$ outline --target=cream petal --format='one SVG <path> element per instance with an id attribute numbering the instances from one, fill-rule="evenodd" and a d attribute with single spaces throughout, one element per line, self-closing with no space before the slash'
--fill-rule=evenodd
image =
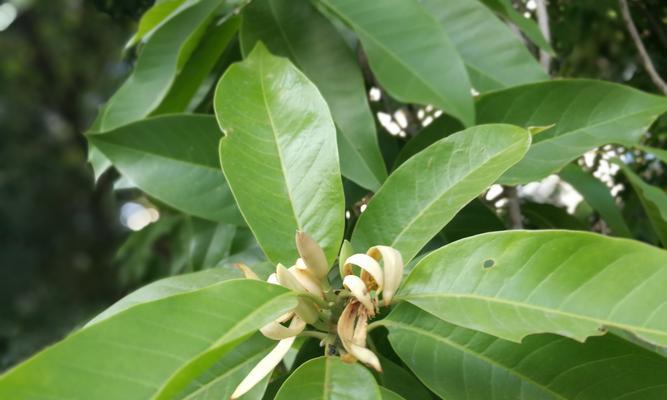
<path id="1" fill-rule="evenodd" d="M 280 263 L 276 267 L 276 271 L 278 282 L 283 286 L 289 289 L 299 292 L 306 292 L 306 290 L 296 278 L 292 275 L 293 274 Z"/>
<path id="2" fill-rule="evenodd" d="M 324 294 L 319 282 L 310 272 L 309 270 L 301 269 L 296 265 L 289 268 L 288 270 L 297 280 L 304 287 L 306 291 L 319 297 L 324 299 Z"/>
<path id="3" fill-rule="evenodd" d="M 237 387 L 230 398 L 236 399 L 251 390 L 256 384 L 273 371 L 274 368 L 278 365 L 288 352 L 296 339 L 296 335 L 289 338 L 281 340 L 272 351 L 263 358 L 250 372 Z M 300 328 L 302 331 L 305 326 L 305 322 L 295 315 L 290 325 L 290 328 Z"/>
<path id="4" fill-rule="evenodd" d="M 277 275 L 276 273 L 271 273 L 267 279 L 267 282 L 271 284 L 280 285 L 279 281 L 278 280 Z"/>
<path id="5" fill-rule="evenodd" d="M 304 328 L 303 326 L 294 328 L 286 327 L 280 323 L 275 321 L 266 325 L 260 329 L 260 332 L 266 337 L 273 340 L 281 340 L 298 335 Z M 296 316 L 295 318 L 301 318 Z"/>
<path id="6" fill-rule="evenodd" d="M 354 333 L 354 329 L 356 317 L 356 312 L 358 308 L 358 303 L 349 302 L 346 306 L 340 316 L 337 323 L 337 333 L 342 343 L 344 348 L 349 352 L 348 348 L 352 341 Z"/>
<path id="7" fill-rule="evenodd" d="M 245 264 L 243 263 L 237 263 L 233 265 L 243 273 L 245 278 L 248 279 L 259 280 L 259 278 L 256 273 Z"/>
<path id="8" fill-rule="evenodd" d="M 295 237 L 296 246 L 299 254 L 305 263 L 317 278 L 322 279 L 326 278 L 329 268 L 329 266 L 324 252 L 317 242 L 305 233 L 301 231 L 297 231 Z"/>
<path id="9" fill-rule="evenodd" d="M 354 275 L 347 275 L 343 281 L 343 286 L 346 287 L 359 302 L 364 305 L 368 311 L 368 315 L 373 316 L 375 315 L 375 308 L 372 301 L 369 293 L 366 286 L 362 280 L 362 279 Z"/>
<path id="10" fill-rule="evenodd" d="M 365 347 L 360 346 L 353 344 L 350 345 L 349 353 L 351 354 L 361 362 L 371 367 L 377 371 L 382 373 L 382 369 L 378 357 L 370 350 Z"/>
<path id="11" fill-rule="evenodd" d="M 366 254 L 354 254 L 346 259 L 344 269 L 346 275 L 352 274 L 352 265 L 355 265 L 362 269 L 362 275 L 364 271 L 372 276 L 378 286 L 377 293 L 381 292 L 383 287 L 384 279 L 384 274 L 380 265 L 374 258 Z"/>
<path id="12" fill-rule="evenodd" d="M 400 252 L 393 248 L 388 246 L 374 246 L 369 249 L 367 254 L 377 261 L 382 260 L 384 269 L 384 285 L 382 297 L 384 306 L 388 306 L 399 287 L 403 277 L 404 271 L 404 264 Z"/>

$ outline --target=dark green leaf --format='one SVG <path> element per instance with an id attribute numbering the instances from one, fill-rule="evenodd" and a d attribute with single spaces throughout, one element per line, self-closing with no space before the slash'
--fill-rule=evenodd
<path id="1" fill-rule="evenodd" d="M 411 369 L 435 392 L 444 399 L 568 399 L 587 400 L 616 399 L 657 400 L 667 397 L 667 359 L 659 356 L 610 334 L 589 339 L 585 344 L 553 335 L 540 335 L 527 337 L 522 344 L 518 344 L 449 324 L 409 304 L 400 304 L 383 322 L 389 330 L 389 338 L 394 348 Z"/>
<path id="2" fill-rule="evenodd" d="M 369 64 L 380 84 L 396 99 L 405 102 L 434 105 L 459 119 L 467 126 L 473 125 L 475 112 L 473 107 L 470 83 L 463 63 L 456 49 L 438 22 L 421 7 L 417 0 L 395 0 L 373 1 L 343 0 L 318 0 L 326 7 L 354 30 L 357 34 L 366 52 Z"/>
<path id="3" fill-rule="evenodd" d="M 559 170 L 573 160 L 588 151 L 600 146 L 611 143 L 630 145 L 636 144 L 655 119 L 667 110 L 667 98 L 644 93 L 632 88 L 607 82 L 587 80 L 557 80 L 516 87 L 483 95 L 477 105 L 478 123 L 504 122 L 526 127 L 556 125 L 550 129 L 535 136 L 534 142 L 525 158 L 504 175 L 500 182 L 508 184 L 518 184 L 539 180 Z"/>
<path id="4" fill-rule="evenodd" d="M 170 115 L 151 118 L 136 122 L 102 134 L 92 134 L 87 137 L 103 154 L 109 158 L 122 175 L 148 194 L 169 205 L 186 213 L 211 220 L 237 224 L 243 223 L 219 166 L 217 147 L 222 135 L 213 117 L 200 115 Z"/>

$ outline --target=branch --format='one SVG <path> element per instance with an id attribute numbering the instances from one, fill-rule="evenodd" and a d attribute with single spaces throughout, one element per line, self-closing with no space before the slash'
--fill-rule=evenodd
<path id="1" fill-rule="evenodd" d="M 551 43 L 551 39 L 549 23 L 549 18 L 547 8 L 547 0 L 536 0 L 536 12 L 538 24 L 541 32 L 544 37 L 548 43 Z M 540 62 L 547 72 L 548 74 L 550 71 L 551 59 L 551 55 L 547 52 L 541 49 L 540 48 L 539 53 Z"/>
<path id="2" fill-rule="evenodd" d="M 644 68 L 655 85 L 665 94 L 667 94 L 667 84 L 660 76 L 656 70 L 646 50 L 632 18 L 628 5 L 627 0 L 619 0 L 619 5 L 621 13 L 627 29 L 637 49 Z"/>
<path id="3" fill-rule="evenodd" d="M 507 196 L 508 204 L 508 212 L 511 225 L 512 229 L 523 229 L 523 224 L 522 215 L 520 207 L 520 202 L 517 191 L 516 187 L 512 186 L 505 186 L 505 192 Z"/>

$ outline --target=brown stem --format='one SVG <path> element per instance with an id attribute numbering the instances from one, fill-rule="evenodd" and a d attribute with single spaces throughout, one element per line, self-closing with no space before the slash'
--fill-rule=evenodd
<path id="1" fill-rule="evenodd" d="M 646 50 L 632 17 L 626 0 L 619 0 L 619 5 L 621 13 L 627 29 L 636 48 L 637 48 L 641 62 L 653 83 L 665 94 L 667 94 L 667 84 L 661 77 L 656 70 L 652 61 Z"/>
<path id="2" fill-rule="evenodd" d="M 505 193 L 507 194 L 508 206 L 509 217 L 512 229 L 523 229 L 523 223 L 522 216 L 519 199 L 516 187 L 512 186 L 505 186 Z"/>

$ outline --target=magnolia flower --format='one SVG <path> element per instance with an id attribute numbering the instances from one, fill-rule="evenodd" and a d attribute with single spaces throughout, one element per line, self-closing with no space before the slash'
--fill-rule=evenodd
<path id="1" fill-rule="evenodd" d="M 351 253 L 349 243 L 344 244 L 339 262 L 345 290 L 331 290 L 327 277 L 329 268 L 324 251 L 314 240 L 300 230 L 295 237 L 299 257 L 294 265 L 288 268 L 279 263 L 274 272 L 266 280 L 270 283 L 280 285 L 301 294 L 294 309 L 261 328 L 260 332 L 267 338 L 279 341 L 274 349 L 257 364 L 235 390 L 230 398 L 235 399 L 246 393 L 271 372 L 283 359 L 297 338 L 301 333 L 323 338 L 320 345 L 335 346 L 344 362 L 361 362 L 378 371 L 382 370 L 378 357 L 366 347 L 368 320 L 377 314 L 381 306 L 388 306 L 400 284 L 403 274 L 403 262 L 399 252 L 388 246 L 373 246 L 364 254 L 355 254 L 345 257 L 341 255 Z M 237 265 L 247 279 L 259 279 L 253 270 L 242 264 Z M 307 325 L 312 325 L 316 331 L 303 332 Z M 354 270 L 356 266 L 361 271 L 357 276 Z"/>

